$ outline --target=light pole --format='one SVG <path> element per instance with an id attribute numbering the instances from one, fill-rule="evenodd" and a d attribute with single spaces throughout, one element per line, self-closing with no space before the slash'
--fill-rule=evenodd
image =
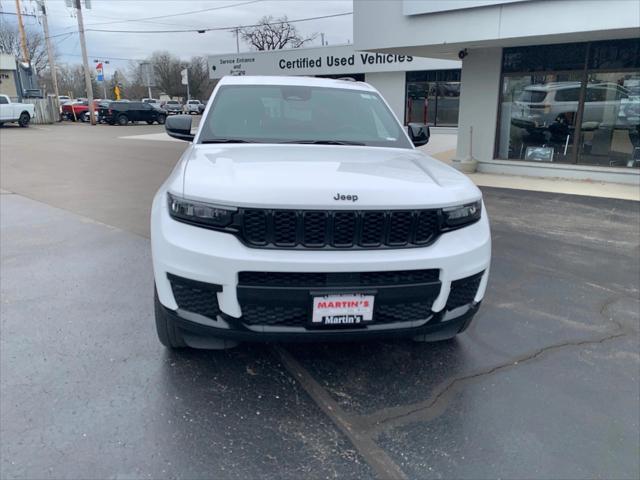
<path id="1" fill-rule="evenodd" d="M 102 64 L 101 71 L 100 75 L 102 76 L 103 91 L 104 95 L 103 99 L 107 99 L 106 81 L 105 66 L 107 64 L 109 64 L 109 61 L 107 60 L 94 59 L 94 63 L 98 64 Z"/>
<path id="2" fill-rule="evenodd" d="M 55 62 L 52 51 L 48 26 L 47 11 L 46 12 L 45 0 L 40 0 L 37 2 L 41 9 L 41 17 L 43 22 L 43 26 L 48 56 L 49 66 L 51 73 L 52 83 L 56 98 L 58 102 L 59 92 L 57 80 L 57 75 Z"/>
<path id="3" fill-rule="evenodd" d="M 84 21 L 83 21 L 81 0 L 75 0 L 75 6 L 78 25 L 79 37 L 83 62 L 86 91 L 87 92 L 90 121 L 91 125 L 96 125 L 95 108 L 93 100 L 93 90 L 92 86 L 87 53 L 85 37 Z M 85 7 L 89 7 L 90 3 L 85 0 Z"/>

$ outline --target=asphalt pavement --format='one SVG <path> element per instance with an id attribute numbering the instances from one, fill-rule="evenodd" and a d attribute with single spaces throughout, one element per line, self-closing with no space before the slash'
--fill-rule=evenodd
<path id="1" fill-rule="evenodd" d="M 225 352 L 190 351 L 168 352 L 157 341 L 154 327 L 148 221 L 151 198 L 187 144 L 153 139 L 162 127 L 136 126 L 122 127 L 69 125 L 0 129 L 0 328 L 0 477 L 29 479 L 248 478 L 638 478 L 640 474 L 640 202 L 502 189 L 483 189 L 492 224 L 493 256 L 490 281 L 483 305 L 471 328 L 452 343 L 423 344 L 401 341 L 298 345 L 246 344 Z"/>

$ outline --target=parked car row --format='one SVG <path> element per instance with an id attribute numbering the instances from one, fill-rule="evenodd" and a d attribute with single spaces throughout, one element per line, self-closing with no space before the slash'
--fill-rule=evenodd
<path id="1" fill-rule="evenodd" d="M 144 98 L 140 101 L 122 100 L 94 100 L 94 109 L 99 123 L 105 123 L 123 125 L 133 122 L 143 121 L 149 124 L 155 123 L 164 124 L 167 116 L 175 114 L 201 114 L 204 110 L 205 105 L 198 100 L 190 100 L 184 105 L 176 100 L 169 100 L 164 102 L 151 98 Z M 89 104 L 87 99 L 72 99 L 62 96 L 59 97 L 61 105 L 61 120 L 79 121 L 86 122 L 90 121 Z"/>
<path id="2" fill-rule="evenodd" d="M 166 110 L 168 114 L 180 114 L 184 113 L 193 114 L 202 114 L 204 110 L 205 105 L 198 100 L 194 99 L 189 100 L 183 105 L 179 100 L 169 100 L 162 102 L 149 98 L 144 98 L 142 102 L 154 104 Z"/>

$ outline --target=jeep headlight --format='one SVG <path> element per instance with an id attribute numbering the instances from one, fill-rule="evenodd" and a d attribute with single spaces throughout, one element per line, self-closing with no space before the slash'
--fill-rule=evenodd
<path id="1" fill-rule="evenodd" d="M 459 228 L 468 225 L 477 221 L 480 219 L 481 215 L 482 201 L 478 201 L 460 206 L 442 208 L 443 226 L 443 231 Z"/>
<path id="2" fill-rule="evenodd" d="M 204 227 L 215 228 L 222 228 L 227 226 L 232 223 L 234 214 L 237 210 L 236 208 L 209 204 L 177 197 L 168 193 L 168 204 L 170 216 L 175 220 Z"/>

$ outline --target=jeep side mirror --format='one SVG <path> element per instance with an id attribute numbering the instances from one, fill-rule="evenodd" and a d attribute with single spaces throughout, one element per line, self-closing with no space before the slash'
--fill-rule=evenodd
<path id="1" fill-rule="evenodd" d="M 171 137 L 186 141 L 193 141 L 195 135 L 191 134 L 192 118 L 190 115 L 177 115 L 166 118 L 165 129 L 167 134 Z"/>
<path id="2" fill-rule="evenodd" d="M 407 127 L 409 136 L 412 142 L 416 146 L 420 146 L 424 145 L 428 143 L 430 138 L 430 129 L 427 125 L 420 123 L 409 123 Z"/>

